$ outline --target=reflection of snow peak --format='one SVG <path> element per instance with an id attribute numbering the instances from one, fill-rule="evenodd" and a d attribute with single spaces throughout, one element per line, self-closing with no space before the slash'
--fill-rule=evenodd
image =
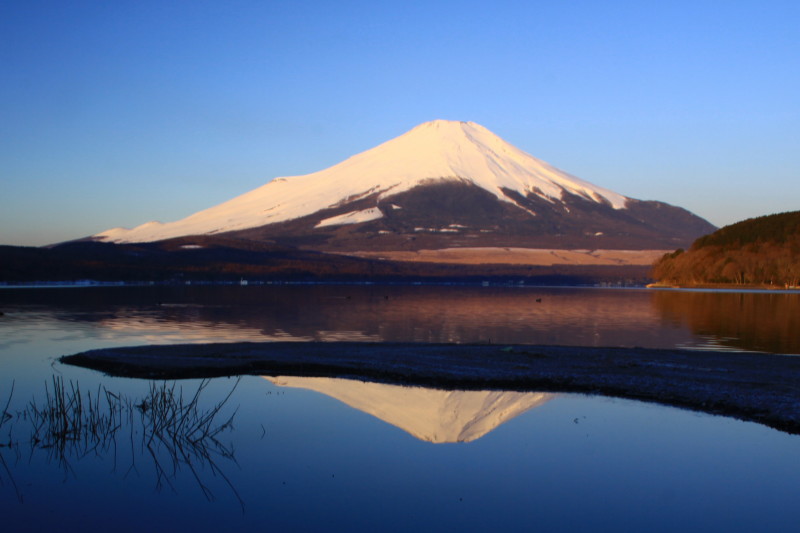
<path id="1" fill-rule="evenodd" d="M 551 399 L 554 395 L 546 393 L 526 393 L 507 391 L 453 391 L 400 386 L 335 378 L 279 377 L 264 377 L 278 386 L 313 390 L 334 398 L 352 407 L 372 415 L 409 433 L 419 439 L 433 443 L 468 442 L 480 438 L 505 422 Z"/>
<path id="2" fill-rule="evenodd" d="M 351 224 L 365 222 L 378 219 L 383 216 L 382 212 L 377 208 L 370 208 L 365 210 L 351 212 L 325 219 L 318 223 L 315 227 L 318 228 L 328 226 Z"/>
<path id="3" fill-rule="evenodd" d="M 306 175 L 275 179 L 252 191 L 178 221 L 162 224 L 155 222 L 146 223 L 133 229 L 115 228 L 96 235 L 98 239 L 117 242 L 146 242 L 187 235 L 212 234 L 257 227 L 299 218 L 330 208 L 371 197 L 376 202 L 419 186 L 443 180 L 470 183 L 487 191 L 501 201 L 529 211 L 506 193 L 511 191 L 522 196 L 535 195 L 552 203 L 560 203 L 564 192 L 582 197 L 587 201 L 611 205 L 615 209 L 625 209 L 628 198 L 568 174 L 516 148 L 482 126 L 471 122 L 437 120 L 422 124 L 400 136 L 324 170 Z M 362 220 L 346 220 L 334 222 L 329 219 L 319 226 L 358 222 Z M 370 221 L 381 213 L 374 207 L 357 213 L 372 211 Z"/>

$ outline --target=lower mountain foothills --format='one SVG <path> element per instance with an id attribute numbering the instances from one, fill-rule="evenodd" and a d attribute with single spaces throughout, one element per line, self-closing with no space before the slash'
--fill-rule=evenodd
<path id="1" fill-rule="evenodd" d="M 633 264 L 582 265 L 482 264 L 427 263 L 370 259 L 306 250 L 270 243 L 210 236 L 176 238 L 158 242 L 118 244 L 84 241 L 77 241 L 46 248 L 0 246 L 0 281 L 8 284 L 43 282 L 71 282 L 82 280 L 173 283 L 198 282 L 219 283 L 260 282 L 486 282 L 567 285 L 589 285 L 604 284 L 641 285 L 649 281 L 649 266 Z"/>

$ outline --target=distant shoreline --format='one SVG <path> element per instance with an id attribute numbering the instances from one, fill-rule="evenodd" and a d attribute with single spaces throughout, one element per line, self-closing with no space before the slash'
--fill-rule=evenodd
<path id="1" fill-rule="evenodd" d="M 53 282 L 89 283 L 93 280 L 107 282 L 203 283 L 274 282 L 420 282 L 433 281 L 456 282 L 509 282 L 536 285 L 593 285 L 607 283 L 630 285 L 643 285 L 651 281 L 649 264 L 627 264 L 630 254 L 619 252 L 606 252 L 603 260 L 612 264 L 553 264 L 549 265 L 492 263 L 465 264 L 395 261 L 362 258 L 293 248 L 274 244 L 215 237 L 199 236 L 160 242 L 119 245 L 96 242 L 73 242 L 46 249 L 39 248 L 0 246 L 0 282 L 46 284 Z M 585 262 L 595 263 L 601 260 L 591 253 L 573 253 Z M 516 252 L 508 252 L 515 257 L 520 255 Z"/>
<path id="2" fill-rule="evenodd" d="M 683 285 L 654 282 L 646 285 L 646 288 L 659 289 L 696 289 L 700 290 L 704 289 L 713 290 L 729 290 L 733 291 L 740 290 L 751 290 L 774 291 L 800 291 L 800 286 L 791 286 L 759 284 L 737 284 L 721 283 L 687 284 Z"/>
<path id="3" fill-rule="evenodd" d="M 445 286 L 486 287 L 555 288 L 608 289 L 645 289 L 662 290 L 748 292 L 800 293 L 800 287 L 791 287 L 787 288 L 774 286 L 711 284 L 684 286 L 654 283 L 625 284 L 613 282 L 587 284 L 571 283 L 544 283 L 537 280 L 524 280 L 496 278 L 462 279 L 431 278 L 419 280 L 415 279 L 401 280 L 336 280 L 282 280 L 266 281 L 262 280 L 210 281 L 199 280 L 178 282 L 174 281 L 113 281 L 91 280 L 69 281 L 0 282 L 0 290 L 29 289 L 76 289 L 109 288 L 172 287 L 226 287 L 249 286 L 257 287 L 278 286 Z"/>
<path id="4" fill-rule="evenodd" d="M 786 432 L 800 434 L 800 357 L 774 354 L 705 351 L 524 345 L 320 342 L 268 342 L 145 346 L 94 350 L 60 358 L 62 363 L 98 370 L 114 376 L 154 379 L 182 379 L 239 375 L 275 375 L 336 377 L 447 389 L 490 389 L 549 392 L 575 392 L 627 398 L 658 403 L 757 422 Z"/>
<path id="5" fill-rule="evenodd" d="M 645 283 L 626 285 L 612 282 L 589 284 L 570 284 L 542 283 L 535 280 L 523 280 L 499 278 L 479 278 L 475 279 L 441 278 L 380 280 L 339 280 L 335 278 L 326 280 L 276 280 L 272 281 L 256 280 L 224 281 L 211 281 L 197 280 L 184 282 L 166 281 L 149 282 L 137 281 L 110 281 L 88 280 L 80 282 L 64 281 L 0 283 L 0 289 L 36 289 L 132 287 L 194 287 L 279 286 L 443 286 L 494 287 L 567 288 L 646 288 Z"/>

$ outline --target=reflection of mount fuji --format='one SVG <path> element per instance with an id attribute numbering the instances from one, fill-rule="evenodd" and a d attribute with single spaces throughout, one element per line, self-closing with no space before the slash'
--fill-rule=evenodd
<path id="1" fill-rule="evenodd" d="M 527 393 L 508 391 L 454 391 L 401 386 L 334 378 L 296 377 L 264 377 L 278 386 L 313 390 L 334 398 L 352 407 L 372 415 L 401 429 L 422 440 L 434 443 L 465 442 L 476 440 L 507 421 L 550 400 L 555 395 L 546 393 Z"/>

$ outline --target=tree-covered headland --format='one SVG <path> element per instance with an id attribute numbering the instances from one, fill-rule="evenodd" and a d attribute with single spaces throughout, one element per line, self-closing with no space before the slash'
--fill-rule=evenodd
<path id="1" fill-rule="evenodd" d="M 654 265 L 652 276 L 659 284 L 685 286 L 728 284 L 755 286 L 782 287 L 800 287 L 800 210 L 750 219 L 727 226 L 696 240 L 688 251 L 680 250 L 665 255 Z"/>

